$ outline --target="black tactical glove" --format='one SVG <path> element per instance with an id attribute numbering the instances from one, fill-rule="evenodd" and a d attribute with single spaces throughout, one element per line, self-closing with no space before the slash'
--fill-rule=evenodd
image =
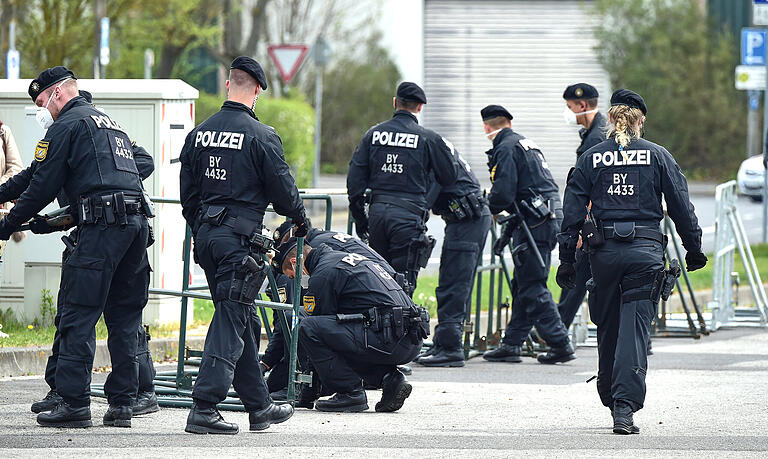
<path id="1" fill-rule="evenodd" d="M 559 286 L 564 289 L 571 289 L 575 288 L 575 277 L 576 273 L 575 271 L 574 264 L 572 263 L 561 262 L 557 270 L 556 277 L 556 281 Z"/>
<path id="2" fill-rule="evenodd" d="M 697 270 L 703 268 L 706 264 L 708 260 L 705 254 L 698 252 L 697 253 L 691 252 L 687 252 L 685 258 L 686 266 L 686 270 L 689 272 Z"/>
<path id="3" fill-rule="evenodd" d="M 350 212 L 355 222 L 356 233 L 359 238 L 365 241 L 368 241 L 369 234 L 368 217 L 365 208 L 365 200 L 363 196 L 360 196 L 356 198 L 350 199 L 350 207 L 349 205 Z"/>
<path id="4" fill-rule="evenodd" d="M 8 240 L 12 234 L 17 229 L 15 225 L 10 224 L 5 216 L 0 221 L 0 240 Z"/>
<path id="5" fill-rule="evenodd" d="M 45 218 L 40 216 L 35 216 L 29 223 L 29 227 L 31 232 L 35 234 L 47 234 L 52 233 L 56 231 L 64 230 L 64 227 L 53 227 L 48 224 Z"/>
<path id="6" fill-rule="evenodd" d="M 504 250 L 508 245 L 511 239 L 511 237 L 506 230 L 506 225 L 501 233 L 499 237 L 495 242 L 493 247 L 493 251 L 496 256 L 501 256 Z"/>
<path id="7" fill-rule="evenodd" d="M 302 215 L 301 217 L 295 218 L 292 219 L 292 223 L 295 225 L 295 229 L 293 235 L 297 237 L 305 237 L 308 233 L 309 228 L 309 224 L 305 216 Z"/>

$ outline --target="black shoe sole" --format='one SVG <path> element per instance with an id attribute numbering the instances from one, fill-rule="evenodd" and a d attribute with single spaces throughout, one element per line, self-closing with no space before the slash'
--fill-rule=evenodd
<path id="1" fill-rule="evenodd" d="M 328 412 L 333 412 L 356 413 L 365 411 L 370 408 L 366 402 L 365 404 L 340 407 L 325 407 L 322 405 L 315 404 L 315 408 L 317 411 Z"/>
<path id="2" fill-rule="evenodd" d="M 131 420 L 129 419 L 116 419 L 112 420 L 103 420 L 103 426 L 121 427 L 125 427 L 130 428 L 131 426 Z"/>
<path id="3" fill-rule="evenodd" d="M 193 425 L 187 424 L 185 428 L 185 432 L 197 434 L 214 434 L 231 435 L 235 435 L 239 433 L 239 428 L 236 430 L 225 431 L 211 428 L 203 426 Z"/>
<path id="4" fill-rule="evenodd" d="M 496 358 L 483 356 L 483 359 L 490 362 L 499 362 L 518 363 L 522 363 L 522 358 L 518 356 L 512 356 Z"/>
<path id="5" fill-rule="evenodd" d="M 147 407 L 146 408 L 139 411 L 134 410 L 132 413 L 133 416 L 139 416 L 154 413 L 159 411 L 160 410 L 159 406 L 156 402 L 155 404 Z"/>
<path id="6" fill-rule="evenodd" d="M 37 421 L 39 425 L 45 427 L 68 428 L 87 428 L 92 427 L 92 420 L 87 420 L 73 421 L 57 422 L 53 422 Z"/>
<path id="7" fill-rule="evenodd" d="M 409 383 L 405 382 L 398 389 L 394 397 L 384 406 L 381 401 L 375 406 L 375 412 L 393 412 L 399 410 L 403 406 L 404 402 L 410 395 L 412 391 L 412 387 Z"/>
<path id="8" fill-rule="evenodd" d="M 463 360 L 451 361 L 434 363 L 428 361 L 420 360 L 418 363 L 423 366 L 428 367 L 465 367 L 465 361 Z"/>
<path id="9" fill-rule="evenodd" d="M 250 424 L 249 431 L 259 431 L 266 430 L 270 425 L 274 424 L 278 424 L 286 421 L 291 418 L 294 412 L 295 411 L 291 410 L 288 415 L 283 417 L 261 423 L 255 424 Z"/>
<path id="10" fill-rule="evenodd" d="M 556 358 L 558 359 L 549 360 L 545 360 L 537 359 L 541 364 L 549 364 L 564 363 L 576 359 L 576 355 L 571 354 L 564 356 Z"/>
<path id="11" fill-rule="evenodd" d="M 305 403 L 296 403 L 295 408 L 306 408 L 304 409 L 312 410 L 314 407 L 314 402 L 309 402 Z"/>

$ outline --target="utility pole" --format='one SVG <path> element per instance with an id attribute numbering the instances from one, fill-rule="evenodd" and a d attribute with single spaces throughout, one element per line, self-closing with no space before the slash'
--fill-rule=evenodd
<path id="1" fill-rule="evenodd" d="M 107 16 L 107 7 L 106 0 L 94 0 L 94 16 L 95 20 L 94 27 L 94 43 L 93 66 L 93 73 L 94 79 L 99 79 L 104 77 L 104 65 L 101 58 L 101 35 L 102 30 L 101 19 Z"/>
<path id="2" fill-rule="evenodd" d="M 323 75 L 325 66 L 328 62 L 331 56 L 331 50 L 322 36 L 319 35 L 313 47 L 313 57 L 316 67 L 317 74 L 315 84 L 315 114 L 316 118 L 315 129 L 315 153 L 313 169 L 313 188 L 317 188 L 319 184 L 319 177 L 321 150 L 322 101 L 323 95 Z"/>

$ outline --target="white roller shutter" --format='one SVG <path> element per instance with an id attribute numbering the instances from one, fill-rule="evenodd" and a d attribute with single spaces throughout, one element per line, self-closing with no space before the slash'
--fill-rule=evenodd
<path id="1" fill-rule="evenodd" d="M 485 152 L 492 145 L 485 138 L 479 110 L 489 104 L 502 104 L 514 115 L 513 129 L 536 142 L 541 148 L 562 191 L 567 172 L 576 160 L 575 151 L 580 141 L 577 128 L 565 125 L 562 115 L 565 105 L 562 94 L 566 86 L 578 82 L 586 82 L 596 86 L 601 96 L 600 108 L 604 109 L 609 104 L 610 92 L 608 76 L 598 63 L 594 49 L 598 45 L 591 32 L 594 19 L 589 10 L 593 6 L 591 1 L 547 0 L 536 1 L 494 0 L 461 1 L 457 0 L 425 0 L 424 21 L 424 64 L 425 86 L 428 102 L 424 110 L 424 124 L 450 139 L 470 162 L 477 175 L 485 185 L 489 184 Z"/>

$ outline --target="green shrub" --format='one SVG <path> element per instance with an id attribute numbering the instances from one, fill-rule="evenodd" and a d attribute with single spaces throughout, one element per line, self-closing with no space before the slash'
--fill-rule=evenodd
<path id="1" fill-rule="evenodd" d="M 306 187 L 311 185 L 314 154 L 315 111 L 303 98 L 300 94 L 293 94 L 283 98 L 260 98 L 256 105 L 255 112 L 260 121 L 273 127 L 282 139 L 284 153 L 299 187 Z"/>

